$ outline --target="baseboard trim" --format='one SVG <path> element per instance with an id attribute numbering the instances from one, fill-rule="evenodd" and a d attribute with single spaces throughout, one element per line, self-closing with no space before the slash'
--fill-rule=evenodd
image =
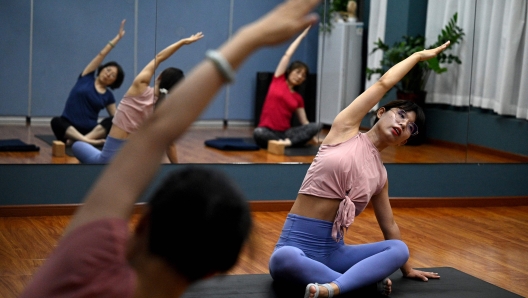
<path id="1" fill-rule="evenodd" d="M 0 206 L 0 217 L 18 217 L 41 216 L 70 216 L 74 214 L 76 210 L 81 204 L 42 204 L 38 205 L 14 205 Z M 137 203 L 134 209 L 134 213 L 138 214 L 142 212 L 146 204 L 144 203 Z"/>
<path id="2" fill-rule="evenodd" d="M 472 150 L 473 151 L 474 151 L 482 153 L 489 155 L 493 155 L 518 161 L 524 163 L 528 162 L 528 156 L 499 150 L 491 148 L 486 147 L 479 145 L 468 143 L 467 146 L 468 154 L 470 155 Z"/>
<path id="3" fill-rule="evenodd" d="M 514 196 L 512 197 L 495 197 L 491 198 L 473 197 L 426 198 L 414 197 L 416 198 L 398 197 L 394 197 L 390 199 L 392 208 L 410 208 L 465 207 L 501 207 L 528 206 L 528 196 Z M 43 204 L 41 205 L 18 205 L 0 206 L 0 217 L 17 217 L 40 216 L 68 216 L 73 214 L 80 204 Z M 294 201 L 290 200 L 276 200 L 274 201 L 250 201 L 250 208 L 252 212 L 273 212 L 290 211 Z M 135 215 L 142 213 L 145 207 L 146 203 L 137 203 L 134 210 Z"/>
<path id="4" fill-rule="evenodd" d="M 459 197 L 437 198 L 429 198 L 415 197 L 411 198 L 403 197 L 394 197 L 390 199 L 391 206 L 394 208 L 427 208 L 446 207 L 450 208 L 461 207 L 505 207 L 524 206 L 528 206 L 528 196 L 510 196 L 506 197 L 492 197 L 488 198 L 478 197 Z"/>
<path id="5" fill-rule="evenodd" d="M 17 116 L 0 116 L 0 125 L 27 125 L 29 121 L 30 125 L 40 126 L 49 126 L 51 121 L 52 117 L 39 117 Z M 224 120 L 209 120 L 198 120 L 193 122 L 192 126 L 199 127 L 220 127 L 224 126 Z M 227 124 L 230 126 L 243 127 L 248 127 L 252 125 L 251 121 L 247 120 L 227 120 Z M 105 117 L 99 117 L 97 121 L 101 121 Z"/>

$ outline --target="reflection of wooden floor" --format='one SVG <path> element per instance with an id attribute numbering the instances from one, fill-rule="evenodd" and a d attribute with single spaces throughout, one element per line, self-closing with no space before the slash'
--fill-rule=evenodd
<path id="1" fill-rule="evenodd" d="M 394 215 L 402 234 L 403 239 L 409 247 L 411 264 L 416 268 L 433 267 L 452 267 L 524 297 L 528 297 L 528 259 L 525 254 L 528 249 L 528 206 L 511 207 L 463 208 L 394 208 Z M 17 297 L 38 267 L 42 264 L 56 244 L 70 218 L 69 216 L 48 216 L 44 217 L 10 217 L 0 218 L 0 245 L 1 249 L 0 266 L 0 297 L 7 298 Z M 253 255 L 249 254 L 247 250 L 243 251 L 239 262 L 228 274 L 267 274 L 269 257 L 278 238 L 287 212 L 253 212 L 255 239 Z M 362 243 L 378 241 L 383 239 L 372 208 L 367 208 L 350 228 L 345 238 L 345 243 Z M 440 276 L 447 281 L 450 276 Z"/>
<path id="2" fill-rule="evenodd" d="M 193 126 L 188 131 L 177 143 L 178 159 L 180 163 L 270 163 L 291 162 L 310 163 L 314 156 L 286 156 L 270 154 L 266 150 L 250 151 L 222 151 L 204 146 L 204 141 L 218 137 L 251 137 L 253 128 L 231 126 L 225 129 L 220 126 Z M 481 150 L 472 150 L 468 151 L 465 147 L 439 143 L 429 143 L 416 146 L 410 146 L 390 147 L 382 151 L 382 158 L 385 163 L 463 163 L 467 162 L 476 163 L 502 163 L 527 162 L 527 159 L 518 158 Z M 70 157 L 63 157 L 59 158 L 51 156 L 51 146 L 34 136 L 38 134 L 52 134 L 50 125 L 34 125 L 30 126 L 20 125 L 0 125 L 0 139 L 19 139 L 29 144 L 34 144 L 40 147 L 40 152 L 23 153 L 13 152 L 0 152 L 0 164 L 30 163 L 45 164 L 52 163 L 56 164 L 71 163 L 78 163 L 77 159 Z M 320 135 L 322 139 L 326 133 L 324 130 Z"/>

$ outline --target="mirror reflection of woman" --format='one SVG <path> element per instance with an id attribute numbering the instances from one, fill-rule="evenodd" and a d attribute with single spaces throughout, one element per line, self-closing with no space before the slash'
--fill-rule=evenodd
<path id="1" fill-rule="evenodd" d="M 112 118 L 116 111 L 115 99 L 111 91 L 120 87 L 124 79 L 124 72 L 119 64 L 113 61 L 100 65 L 108 54 L 117 44 L 125 34 L 124 26 L 126 20 L 122 20 L 118 34 L 104 46 L 97 56 L 93 58 L 80 75 L 76 83 L 70 92 L 61 116 L 52 118 L 51 123 L 51 127 L 57 140 L 61 140 L 70 146 L 75 141 L 82 141 L 96 146 L 104 144 L 105 138 L 109 132 L 112 124 Z M 99 112 L 105 108 L 110 115 L 98 123 Z"/>
<path id="2" fill-rule="evenodd" d="M 317 154 L 308 170 L 295 201 L 288 215 L 281 235 L 269 262 L 270 274 L 275 280 L 300 283 L 306 285 L 305 297 L 330 297 L 370 285 L 376 285 L 380 294 L 389 295 L 392 290 L 392 282 L 387 277 L 399 268 L 405 277 L 426 281 L 430 278 L 439 278 L 438 274 L 413 269 L 408 261 L 409 251 L 401 236 L 399 228 L 394 219 L 389 200 L 387 172 L 381 160 L 380 151 L 390 146 L 404 145 L 410 137 L 417 135 L 425 120 L 422 109 L 413 102 L 402 100 L 393 101 L 376 110 L 377 121 L 367 133 L 360 132 L 361 121 L 367 114 L 397 82 L 419 62 L 433 58 L 448 46 L 448 42 L 438 48 L 416 52 L 390 69 L 373 85 L 360 95 L 347 107 L 337 115 Z M 354 245 L 346 245 L 343 240 L 344 234 L 357 216 L 362 212 L 370 201 L 380 228 L 386 241 Z"/>
<path id="3" fill-rule="evenodd" d="M 309 70 L 307 65 L 300 61 L 295 61 L 288 65 L 292 56 L 301 42 L 307 34 L 310 27 L 308 27 L 292 42 L 283 56 L 277 66 L 266 96 L 262 110 L 259 123 L 253 133 L 255 141 L 261 148 L 268 148 L 268 141 L 274 141 L 286 147 L 295 146 L 301 146 L 312 140 L 316 142 L 315 137 L 322 128 L 322 124 L 310 123 L 306 114 L 303 97 L 297 92 L 299 86 L 304 83 L 308 75 Z M 295 127 L 291 127 L 291 121 L 294 112 L 301 125 Z"/>
<path id="4" fill-rule="evenodd" d="M 184 76 L 183 71 L 174 67 L 170 67 L 162 71 L 160 75 L 155 79 L 154 87 L 150 87 L 150 83 L 158 66 L 171 56 L 183 46 L 193 43 L 204 37 L 203 34 L 199 32 L 187 38 L 182 39 L 170 45 L 158 53 L 154 59 L 149 62 L 135 78 L 132 84 L 125 94 L 119 105 L 110 130 L 102 151 L 88 143 L 84 142 L 77 142 L 73 144 L 72 149 L 74 155 L 81 163 L 100 164 L 104 164 L 109 162 L 122 146 L 131 133 L 135 132 L 139 128 L 146 118 L 150 116 L 156 107 L 170 91 L 172 87 L 182 80 Z M 177 154 L 175 144 L 171 144 L 167 150 L 167 155 L 170 162 L 177 163 Z"/>

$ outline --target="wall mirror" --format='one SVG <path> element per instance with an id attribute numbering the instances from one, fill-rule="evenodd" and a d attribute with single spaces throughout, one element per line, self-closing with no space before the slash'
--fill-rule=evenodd
<path id="1" fill-rule="evenodd" d="M 383 150 L 385 163 L 446 163 L 527 162 L 528 158 L 527 91 L 521 82 L 526 81 L 527 57 L 525 29 L 515 25 L 526 20 L 526 1 L 509 1 L 506 6 L 499 0 L 448 1 L 432 0 L 410 0 L 403 3 L 383 0 L 357 0 L 357 25 L 350 34 L 356 36 L 362 50 L 353 54 L 360 57 L 359 64 L 351 68 L 358 77 L 344 82 L 349 86 L 355 85 L 358 90 L 364 90 L 365 67 L 380 61 L 382 53 L 369 54 L 373 42 L 380 38 L 389 45 L 400 40 L 403 35 L 423 34 L 427 45 L 431 44 L 454 12 L 458 12 L 458 24 L 465 32 L 464 41 L 452 48 L 462 61 L 462 65 L 450 64 L 444 74 L 431 76 L 427 83 L 427 143 Z M 206 35 L 203 39 L 181 49 L 159 67 L 156 75 L 166 67 L 175 66 L 187 72 L 203 58 L 203 53 L 210 48 L 216 48 L 241 26 L 255 19 L 283 0 L 259 1 L 210 0 L 186 1 L 178 5 L 168 0 L 125 0 L 77 2 L 58 0 L 44 3 L 30 0 L 4 3 L 0 9 L 0 16 L 7 21 L 0 28 L 0 36 L 5 42 L 1 46 L 3 56 L 0 86 L 6 92 L 0 103 L 0 118 L 31 116 L 32 124 L 59 114 L 78 74 L 103 45 L 117 33 L 121 20 L 126 19 L 125 36 L 104 61 L 117 60 L 127 73 L 122 87 L 113 92 L 119 102 L 134 77 L 156 53 L 171 43 L 200 31 Z M 211 123 L 217 126 L 227 125 L 228 129 L 253 125 L 258 72 L 272 72 L 289 44 L 282 45 L 257 51 L 238 72 L 236 83 L 222 89 L 198 121 L 197 126 Z M 328 33 L 313 27 L 292 58 L 307 63 L 318 80 L 333 78 L 322 69 L 333 69 L 340 64 L 324 45 L 337 35 L 340 28 Z M 321 93 L 329 86 L 320 81 L 313 112 L 316 119 L 324 121 L 328 98 Z M 354 97 L 357 93 L 333 104 L 334 114 Z M 242 162 L 284 162 L 279 158 L 271 156 L 266 161 L 246 159 Z M 395 98 L 395 92 L 390 92 L 381 104 Z M 371 120 L 367 116 L 362 125 L 368 129 Z M 189 131 L 186 136 L 203 133 L 198 129 Z M 208 163 L 233 161 L 213 159 L 204 161 Z M 325 0 L 321 8 L 331 6 L 330 0 Z M 334 16 L 322 14 L 322 22 Z M 514 101 L 495 101 L 502 98 L 514 98 Z M 249 127 L 240 134 L 250 135 Z M 204 148 L 202 141 L 195 148 Z M 37 134 L 37 129 L 28 133 Z"/>

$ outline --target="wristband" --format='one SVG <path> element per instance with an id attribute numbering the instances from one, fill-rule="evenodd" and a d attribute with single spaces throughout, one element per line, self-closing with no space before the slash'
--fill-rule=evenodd
<path id="1" fill-rule="evenodd" d="M 208 59 L 212 61 L 217 69 L 221 74 L 224 79 L 229 83 L 233 82 L 235 78 L 235 73 L 232 68 L 228 61 L 217 51 L 213 50 L 208 50 L 205 55 Z"/>
<path id="2" fill-rule="evenodd" d="M 113 49 L 115 46 L 110 40 L 108 43 Z"/>

